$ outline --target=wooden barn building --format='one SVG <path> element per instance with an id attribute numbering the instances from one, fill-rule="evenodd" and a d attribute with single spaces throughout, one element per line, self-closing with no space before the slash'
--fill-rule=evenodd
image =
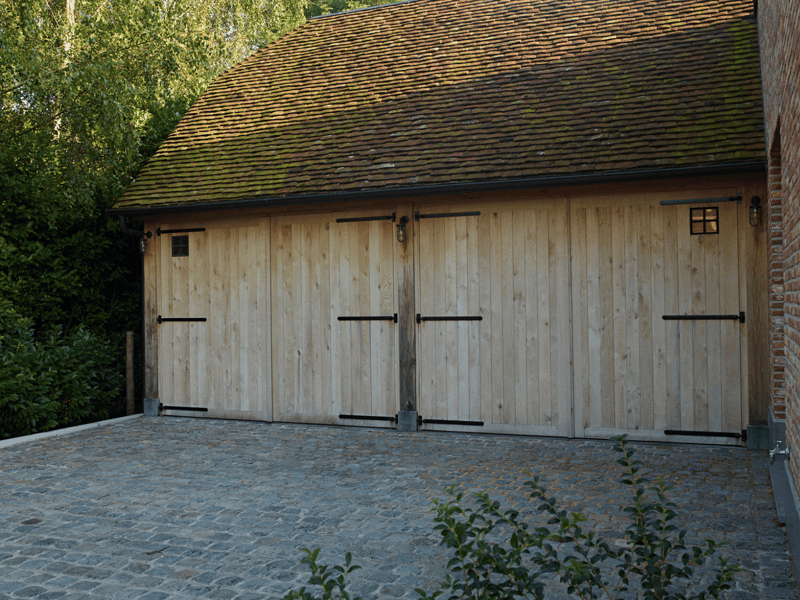
<path id="1" fill-rule="evenodd" d="M 148 406 L 158 405 L 162 414 L 291 422 L 595 438 L 624 433 L 633 439 L 738 444 L 763 435 L 770 403 L 767 276 L 765 143 L 757 27 L 752 0 L 415 0 L 316 18 L 223 73 L 197 101 L 111 212 L 145 224 L 146 391 Z"/>

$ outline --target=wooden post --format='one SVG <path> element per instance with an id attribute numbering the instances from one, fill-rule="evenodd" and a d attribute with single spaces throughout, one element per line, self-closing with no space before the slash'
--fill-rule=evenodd
<path id="1" fill-rule="evenodd" d="M 416 430 L 416 339 L 414 261 L 415 227 L 413 208 L 411 203 L 398 204 L 397 211 L 398 224 L 404 216 L 408 218 L 405 228 L 405 242 L 396 242 L 396 252 L 398 303 L 399 374 L 399 391 L 400 411 L 413 411 L 413 430 Z"/>
<path id="2" fill-rule="evenodd" d="M 134 414 L 134 370 L 133 366 L 134 360 L 134 349 L 133 332 L 129 330 L 126 334 L 126 414 L 129 416 Z"/>
<path id="3" fill-rule="evenodd" d="M 143 258 L 144 262 L 144 332 L 145 337 L 143 341 L 145 378 L 144 382 L 144 398 L 155 399 L 159 398 L 158 379 L 158 352 L 157 297 L 158 262 L 160 255 L 160 238 L 155 236 L 146 241 L 146 251 Z M 146 229 L 155 229 L 152 223 L 146 223 Z"/>
<path id="4" fill-rule="evenodd" d="M 143 407 L 145 415 L 155 417 L 159 414 L 158 355 L 158 301 L 157 297 L 158 287 L 159 263 L 161 248 L 160 237 L 155 235 L 145 241 L 146 250 L 143 256 L 143 339 L 142 343 L 144 368 L 143 395 Z M 154 230 L 157 223 L 145 222 L 145 231 Z"/>

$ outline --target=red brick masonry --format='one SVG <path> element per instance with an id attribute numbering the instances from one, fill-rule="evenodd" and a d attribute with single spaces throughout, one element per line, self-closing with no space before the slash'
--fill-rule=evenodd
<path id="1" fill-rule="evenodd" d="M 769 270 L 771 381 L 771 408 L 774 419 L 786 419 L 787 441 L 794 453 L 788 463 L 795 490 L 800 490 L 800 393 L 800 99 L 800 0 L 758 0 L 758 15 L 766 129 L 766 146 L 770 155 L 770 197 L 766 208 L 769 221 Z"/>

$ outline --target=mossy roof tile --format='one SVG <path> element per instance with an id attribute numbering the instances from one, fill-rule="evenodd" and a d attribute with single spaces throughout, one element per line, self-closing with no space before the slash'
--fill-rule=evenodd
<path id="1" fill-rule="evenodd" d="M 359 191 L 408 186 L 465 183 L 583 173 L 756 161 L 764 159 L 757 34 L 749 0 L 417 0 L 314 19 L 221 74 L 197 101 L 116 206 L 122 208 Z"/>

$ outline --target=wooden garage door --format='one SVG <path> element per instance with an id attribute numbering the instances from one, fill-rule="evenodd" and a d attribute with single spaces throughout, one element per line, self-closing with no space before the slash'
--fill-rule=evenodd
<path id="1" fill-rule="evenodd" d="M 280 421 L 380 426 L 392 426 L 398 407 L 396 297 L 394 281 L 394 228 L 391 212 L 274 218 L 272 222 L 272 245 L 273 401 L 275 419 Z"/>
<path id="2" fill-rule="evenodd" d="M 736 202 L 662 206 L 652 201 L 573 204 L 571 225 L 573 290 L 576 436 L 605 438 L 622 432 L 641 439 L 666 439 L 680 431 L 692 436 L 691 441 L 736 442 L 742 428 L 740 354 L 739 282 Z M 702 235 L 692 235 L 692 209 L 695 213 L 695 226 L 704 213 L 719 220 Z"/>
<path id="3" fill-rule="evenodd" d="M 480 207 L 480 214 L 473 214 L 476 207 L 447 206 L 419 210 L 417 255 L 418 259 L 417 303 L 418 311 L 418 408 L 425 428 L 524 434 L 569 435 L 572 427 L 571 396 L 568 239 L 566 204 L 541 203 L 536 205 Z"/>
<path id="4" fill-rule="evenodd" d="M 267 232 L 264 226 L 232 226 L 208 229 L 184 227 L 178 231 L 162 225 L 158 239 L 160 257 L 159 264 L 159 382 L 160 400 L 170 414 L 267 420 L 271 418 L 269 357 L 268 280 L 266 270 Z M 175 410 L 179 407 L 194 410 Z"/>

